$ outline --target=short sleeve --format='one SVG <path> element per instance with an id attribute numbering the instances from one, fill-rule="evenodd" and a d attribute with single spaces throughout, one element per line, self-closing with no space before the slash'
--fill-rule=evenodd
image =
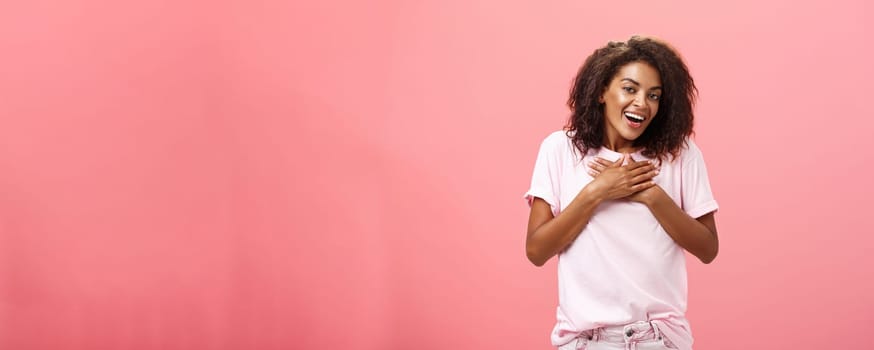
<path id="1" fill-rule="evenodd" d="M 557 131 L 549 136 L 542 142 L 536 159 L 530 187 L 523 197 L 527 202 L 530 207 L 535 197 L 542 199 L 550 205 L 554 216 L 558 216 L 560 209 L 560 159 L 561 149 L 563 142 L 567 142 L 567 138 L 562 131 Z"/>
<path id="2" fill-rule="evenodd" d="M 683 152 L 682 158 L 681 193 L 682 193 L 681 206 L 684 211 L 693 218 L 697 218 L 714 211 L 718 210 L 718 205 L 713 196 L 706 167 L 702 153 L 695 143 L 691 139 L 687 141 L 687 147 Z"/>

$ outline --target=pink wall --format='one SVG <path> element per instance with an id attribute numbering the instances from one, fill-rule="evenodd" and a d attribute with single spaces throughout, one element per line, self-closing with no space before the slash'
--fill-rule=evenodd
<path id="1" fill-rule="evenodd" d="M 700 1 L 584 4 L 580 1 L 499 1 L 247 2 L 145 1 L 121 4 L 109 0 L 9 2 L 0 7 L 0 346 L 4 349 L 473 349 L 547 349 L 557 296 L 554 261 L 539 269 L 527 262 L 523 251 L 527 208 L 523 203 L 539 141 L 564 123 L 566 90 L 581 61 L 597 46 L 641 32 L 669 39 L 686 57 L 701 91 L 696 140 L 705 153 L 720 209 L 721 254 L 711 266 L 690 259 L 690 315 L 698 349 L 871 348 L 874 338 L 864 336 L 874 320 L 873 237 L 866 219 L 874 191 L 868 180 L 872 160 L 871 64 L 872 6 L 864 0 L 843 0 L 811 4 L 795 1 L 739 1 L 708 5 Z"/>

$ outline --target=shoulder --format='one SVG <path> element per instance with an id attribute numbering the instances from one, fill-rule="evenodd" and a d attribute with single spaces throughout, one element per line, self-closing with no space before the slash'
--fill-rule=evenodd
<path id="1" fill-rule="evenodd" d="M 562 130 L 558 130 L 553 132 L 546 136 L 542 143 L 542 146 L 546 146 L 551 149 L 560 150 L 569 150 L 574 147 L 573 142 L 571 138 L 566 131 Z"/>
<path id="2" fill-rule="evenodd" d="M 694 141 L 692 138 L 686 138 L 686 139 L 682 148 L 682 153 L 695 154 L 701 154 L 700 148 L 698 146 Z"/>
<path id="3" fill-rule="evenodd" d="M 543 144 L 555 145 L 557 146 L 570 141 L 570 139 L 567 134 L 565 130 L 559 130 L 553 132 L 546 136 L 544 140 L 543 139 Z"/>
<path id="4" fill-rule="evenodd" d="M 691 137 L 687 137 L 681 145 L 678 152 L 675 156 L 668 154 L 666 161 L 669 164 L 673 164 L 678 165 L 699 159 L 703 158 L 700 150 L 697 144 L 693 141 Z"/>
<path id="5" fill-rule="evenodd" d="M 544 138 L 540 146 L 541 152 L 547 152 L 557 154 L 563 154 L 570 150 L 573 146 L 572 140 L 568 136 L 565 131 L 561 130 L 550 133 Z"/>
<path id="6" fill-rule="evenodd" d="M 575 147 L 572 140 L 563 129 L 551 133 L 544 138 L 540 146 L 538 158 L 544 158 L 556 161 L 560 164 L 576 158 L 577 154 Z"/>
<path id="7" fill-rule="evenodd" d="M 680 160 L 684 162 L 697 161 L 703 160 L 703 153 L 699 147 L 692 138 L 687 138 L 684 143 L 681 149 L 679 156 Z"/>

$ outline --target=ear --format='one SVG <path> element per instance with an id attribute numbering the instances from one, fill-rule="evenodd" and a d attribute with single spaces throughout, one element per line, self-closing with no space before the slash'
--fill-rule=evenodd
<path id="1" fill-rule="evenodd" d="M 604 104 L 605 102 L 604 94 L 606 94 L 606 89 L 599 97 L 599 104 Z"/>

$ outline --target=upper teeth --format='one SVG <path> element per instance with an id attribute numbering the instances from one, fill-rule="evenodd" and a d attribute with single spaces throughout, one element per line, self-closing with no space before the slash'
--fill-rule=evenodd
<path id="1" fill-rule="evenodd" d="M 645 118 L 641 116 L 631 113 L 627 113 L 626 111 L 625 116 L 634 119 L 638 121 L 644 121 Z"/>

